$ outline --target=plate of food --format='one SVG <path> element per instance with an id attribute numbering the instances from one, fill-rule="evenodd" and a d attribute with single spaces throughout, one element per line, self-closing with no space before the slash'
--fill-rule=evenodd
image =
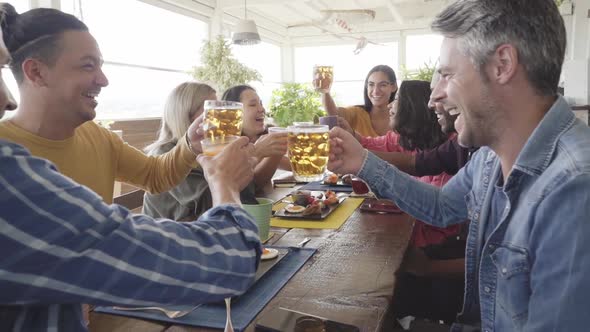
<path id="1" fill-rule="evenodd" d="M 392 201 L 384 199 L 377 199 L 373 198 L 371 199 L 366 199 L 360 207 L 361 211 L 369 212 L 384 213 L 403 213 L 403 211 Z"/>
<path id="2" fill-rule="evenodd" d="M 317 191 L 299 190 L 290 194 L 291 200 L 288 205 L 275 213 L 274 216 L 283 218 L 321 220 L 325 219 L 328 215 L 333 212 L 348 195 L 339 195 L 332 191 Z"/>
<path id="3" fill-rule="evenodd" d="M 256 272 L 256 276 L 255 280 L 259 279 L 265 274 L 269 271 L 280 261 L 288 254 L 289 250 L 285 248 L 273 248 L 263 247 L 263 251 L 260 262 L 258 268 Z"/>
<path id="4" fill-rule="evenodd" d="M 353 176 L 354 175 L 350 174 L 341 175 L 333 173 L 328 173 L 324 178 L 321 184 L 325 185 L 334 186 L 345 186 L 349 187 L 352 186 L 352 182 Z"/>
<path id="5" fill-rule="evenodd" d="M 284 258 L 289 254 L 290 250 L 287 248 L 275 248 L 267 247 L 263 246 L 263 251 L 255 276 L 255 282 L 258 282 L 261 278 L 267 274 Z M 232 297 L 232 303 L 238 303 L 240 300 L 240 296 Z M 218 303 L 224 303 L 222 301 Z"/>

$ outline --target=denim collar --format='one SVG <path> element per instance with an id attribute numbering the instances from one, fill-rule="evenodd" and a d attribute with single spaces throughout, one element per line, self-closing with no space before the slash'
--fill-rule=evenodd
<path id="1" fill-rule="evenodd" d="M 514 168 L 531 175 L 540 175 L 549 165 L 555 152 L 556 147 L 560 137 L 567 129 L 573 125 L 575 117 L 565 99 L 560 95 L 530 136 L 515 162 Z"/>

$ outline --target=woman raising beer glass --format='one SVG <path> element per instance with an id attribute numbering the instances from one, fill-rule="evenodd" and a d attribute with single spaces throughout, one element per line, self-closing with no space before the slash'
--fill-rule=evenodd
<path id="1" fill-rule="evenodd" d="M 363 92 L 364 100 L 364 104 L 355 106 L 345 107 L 337 107 L 328 89 L 318 89 L 322 96 L 322 102 L 328 115 L 337 115 L 347 121 L 354 131 L 358 133 L 362 136 L 368 136 L 373 137 L 385 135 L 389 129 L 389 110 L 387 105 L 393 101 L 398 88 L 396 80 L 396 75 L 393 69 L 386 65 L 378 65 L 370 70 L 365 80 Z"/>

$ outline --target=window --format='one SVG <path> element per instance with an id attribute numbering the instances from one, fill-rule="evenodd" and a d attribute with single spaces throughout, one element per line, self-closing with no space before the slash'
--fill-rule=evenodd
<path id="1" fill-rule="evenodd" d="M 88 0 L 62 0 L 62 10 L 71 12 L 82 18 L 97 41 L 105 61 L 104 70 L 111 84 L 103 90 L 98 98 L 97 119 L 111 119 L 157 117 L 161 117 L 166 97 L 176 85 L 193 78 L 187 73 L 200 63 L 199 54 L 203 41 L 208 38 L 208 28 L 205 22 L 160 8 L 135 0 L 100 1 Z"/>
<path id="2" fill-rule="evenodd" d="M 17 13 L 21 14 L 22 13 L 31 9 L 30 6 L 29 0 L 11 0 L 9 3 L 13 5 L 13 7 L 15 7 Z"/>
<path id="3" fill-rule="evenodd" d="M 130 119 L 152 117 L 161 117 L 163 113 L 163 108 L 167 97 L 175 86 L 183 82 L 192 80 L 191 76 L 185 73 L 174 72 L 105 64 L 102 69 L 109 80 L 109 86 L 103 88 L 98 98 L 97 115 L 97 119 L 121 119 L 125 118 Z"/>
<path id="4" fill-rule="evenodd" d="M 406 39 L 406 68 L 409 70 L 415 70 L 421 67 L 425 64 L 434 65 L 438 60 L 443 37 L 440 35 L 428 34 L 430 35 L 409 35 Z"/>
<path id="5" fill-rule="evenodd" d="M 362 92 L 365 78 L 370 69 L 377 65 L 384 64 L 389 66 L 396 70 L 398 66 L 398 61 L 397 52 L 398 46 L 396 42 L 379 45 L 370 44 L 357 55 L 353 54 L 355 44 L 328 46 L 302 47 L 295 48 L 294 58 L 295 66 L 295 82 L 310 83 L 312 78 L 313 65 L 332 65 L 334 68 L 334 82 L 332 88 L 332 94 L 337 104 L 343 106 L 364 104 Z"/>
<path id="6" fill-rule="evenodd" d="M 262 82 L 252 82 L 251 84 L 257 91 L 263 103 L 267 109 L 271 99 L 272 91 L 280 86 L 281 78 L 281 51 L 280 47 L 266 42 L 262 42 L 255 45 L 242 46 L 236 45 L 232 45 L 232 52 L 237 60 L 249 67 L 258 71 L 262 77 Z"/>
<path id="7" fill-rule="evenodd" d="M 20 95 L 19 93 L 18 86 L 10 69 L 6 68 L 2 68 L 2 77 L 5 82 L 7 87 L 17 102 L 18 103 L 20 99 Z M 14 6 L 16 10 L 19 14 L 29 10 L 30 9 L 29 0 L 13 0 L 9 2 Z M 4 116 L 8 117 L 14 114 L 14 112 L 7 112 Z"/>

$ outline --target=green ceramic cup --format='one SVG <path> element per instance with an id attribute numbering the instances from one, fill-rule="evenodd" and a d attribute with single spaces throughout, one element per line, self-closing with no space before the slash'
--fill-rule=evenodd
<path id="1" fill-rule="evenodd" d="M 272 214 L 272 210 L 273 200 L 265 198 L 257 198 L 258 204 L 242 204 L 243 209 L 251 215 L 255 220 L 257 224 L 259 232 L 259 236 L 262 242 L 266 241 L 269 237 L 270 221 Z"/>

